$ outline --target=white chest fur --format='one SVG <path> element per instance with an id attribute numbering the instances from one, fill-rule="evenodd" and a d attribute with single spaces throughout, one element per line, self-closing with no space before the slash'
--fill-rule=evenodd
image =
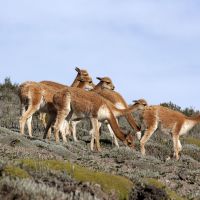
<path id="1" fill-rule="evenodd" d="M 98 113 L 98 118 L 101 120 L 108 118 L 110 115 L 110 113 L 108 109 L 105 105 L 103 105 L 99 108 Z"/>
<path id="2" fill-rule="evenodd" d="M 115 103 L 115 107 L 119 109 L 125 109 L 125 107 L 122 103 L 118 102 L 119 103 Z"/>
<path id="3" fill-rule="evenodd" d="M 186 120 L 183 124 L 180 131 L 180 135 L 186 134 L 186 133 L 194 127 L 195 124 L 196 123 L 190 120 Z"/>

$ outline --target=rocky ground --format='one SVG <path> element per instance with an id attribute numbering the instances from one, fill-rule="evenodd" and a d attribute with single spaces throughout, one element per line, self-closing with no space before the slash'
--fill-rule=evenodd
<path id="1" fill-rule="evenodd" d="M 158 138 L 153 138 L 147 145 L 147 156 L 142 157 L 139 151 L 139 145 L 136 143 L 136 150 L 131 150 L 121 144 L 119 149 L 113 146 L 107 133 L 103 131 L 101 142 L 102 148 L 102 152 L 98 153 L 89 151 L 89 142 L 90 138 L 86 135 L 86 131 L 82 130 L 85 135 L 81 138 L 80 134 L 81 130 L 79 128 L 79 142 L 75 143 L 69 139 L 68 144 L 55 144 L 53 139 L 49 142 L 42 139 L 42 133 L 35 134 L 33 139 L 24 136 L 20 136 L 19 133 L 0 127 L 0 134 L 0 199 L 129 199 L 200 199 L 200 146 L 196 144 L 188 144 L 187 140 L 183 140 L 183 152 L 180 160 L 168 159 L 168 157 L 172 152 L 172 145 L 169 141 L 170 138 L 166 138 L 160 143 Z M 106 177 L 111 176 L 109 179 L 117 178 L 113 175 L 118 175 L 128 179 L 119 179 L 119 188 L 114 186 L 112 187 L 106 184 Z M 78 169 L 83 170 L 83 174 L 75 174 Z M 94 174 L 92 173 L 104 173 L 102 174 Z M 102 180 L 98 180 L 99 175 Z M 85 172 L 87 176 L 83 177 Z M 152 140 L 156 139 L 157 143 Z M 122 187 L 126 184 L 126 188 Z"/>
<path id="2" fill-rule="evenodd" d="M 156 199 L 160 200 L 165 199 L 200 199 L 200 126 L 198 125 L 186 136 L 181 138 L 183 149 L 179 162 L 169 157 L 173 154 L 172 142 L 170 136 L 166 136 L 158 131 L 154 135 L 148 142 L 146 146 L 147 156 L 142 157 L 139 151 L 139 142 L 136 140 L 135 150 L 131 150 L 120 143 L 120 149 L 113 146 L 110 136 L 106 127 L 102 128 L 101 140 L 102 152 L 91 152 L 89 149 L 90 138 L 89 133 L 90 124 L 86 121 L 81 122 L 78 126 L 78 136 L 79 142 L 74 142 L 70 136 L 67 144 L 55 144 L 53 136 L 50 142 L 42 140 L 43 130 L 35 115 L 33 124 L 34 130 L 34 138 L 29 138 L 26 131 L 26 136 L 20 136 L 18 124 L 19 116 L 19 102 L 16 93 L 8 92 L 3 93 L 0 89 L 0 199 L 60 199 L 130 199 Z M 131 129 L 122 117 L 119 124 L 127 131 Z"/>

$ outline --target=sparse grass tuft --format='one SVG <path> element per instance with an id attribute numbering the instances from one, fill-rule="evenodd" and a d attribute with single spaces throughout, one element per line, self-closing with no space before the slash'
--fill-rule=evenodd
<path id="1" fill-rule="evenodd" d="M 185 143 L 189 144 L 193 144 L 199 147 L 200 149 L 200 139 L 195 138 L 190 136 L 189 136 L 187 137 L 186 137 L 183 139 Z"/>
<path id="2" fill-rule="evenodd" d="M 10 165 L 7 165 L 3 170 L 3 172 L 7 175 L 12 177 L 23 178 L 30 178 L 30 175 L 24 170 L 18 167 Z"/>

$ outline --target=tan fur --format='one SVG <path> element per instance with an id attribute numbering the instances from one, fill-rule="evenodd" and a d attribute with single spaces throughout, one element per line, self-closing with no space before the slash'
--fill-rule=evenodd
<path id="1" fill-rule="evenodd" d="M 128 108 L 128 106 L 124 99 L 118 92 L 114 91 L 115 86 L 114 85 L 112 81 L 109 77 L 102 77 L 104 78 L 97 77 L 98 81 L 99 80 L 101 81 L 94 87 L 93 91 L 100 95 L 111 102 L 116 108 L 120 109 L 124 109 Z M 131 113 L 128 113 L 128 114 L 124 116 L 134 130 L 139 131 L 140 129 L 136 124 L 134 119 Z M 114 141 L 116 146 L 119 146 L 117 141 L 115 137 L 116 136 L 112 136 L 114 137 Z M 111 129 L 108 124 L 108 127 L 111 133 L 112 133 L 112 129 Z"/>
<path id="2" fill-rule="evenodd" d="M 200 116 L 194 117 L 188 117 L 181 113 L 162 106 L 149 106 L 144 109 L 142 117 L 143 117 L 142 126 L 144 126 L 146 129 L 144 134 L 140 141 L 141 148 L 141 152 L 144 156 L 145 154 L 145 144 L 154 132 L 159 128 L 160 128 L 163 133 L 171 134 L 172 136 L 173 141 L 174 145 L 174 154 L 177 160 L 179 159 L 179 152 L 181 151 L 182 147 L 179 139 L 180 135 L 186 134 L 189 130 L 193 128 L 196 124 L 200 122 Z"/>
<path id="3" fill-rule="evenodd" d="M 54 120 L 57 112 L 52 102 L 53 98 L 53 95 L 58 91 L 58 87 L 56 90 L 55 87 L 51 85 L 51 87 L 48 85 L 42 83 L 32 82 L 26 82 L 22 84 L 21 84 L 19 88 L 19 96 L 21 103 L 22 111 L 22 115 L 19 121 L 20 125 L 20 133 L 24 135 L 24 128 L 26 121 L 27 123 L 30 137 L 32 137 L 31 119 L 33 114 L 38 110 L 38 111 L 48 113 L 48 121 L 49 119 L 45 132 L 45 136 L 44 134 L 45 137 L 47 133 L 49 129 L 49 128 Z M 93 83 L 91 82 L 91 78 L 85 77 L 86 78 L 83 77 L 79 79 L 79 87 L 84 88 L 90 87 L 88 88 L 93 88 Z M 66 87 L 68 86 L 63 86 Z"/>
<path id="4" fill-rule="evenodd" d="M 29 132 L 29 136 L 32 137 L 31 120 L 28 120 L 37 110 L 41 110 L 43 112 L 48 112 L 46 113 L 54 112 L 52 113 L 56 112 L 56 111 L 52 103 L 53 93 L 54 95 L 55 91 L 36 82 L 30 82 L 30 81 L 24 83 L 20 85 L 19 90 L 19 95 L 21 103 L 22 116 L 21 117 L 19 122 L 20 124 L 20 133 L 24 135 L 24 126 L 27 120 L 28 126 Z"/>
<path id="5" fill-rule="evenodd" d="M 140 104 L 137 104 L 128 109 L 124 110 L 120 110 L 114 107 L 114 105 L 100 96 L 96 93 L 91 91 L 86 91 L 76 88 L 70 87 L 72 88 L 67 88 L 57 92 L 53 98 L 53 102 L 57 110 L 57 116 L 55 126 L 55 138 L 57 143 L 59 139 L 58 137 L 58 133 L 65 119 L 65 118 L 74 120 L 78 120 L 84 118 L 90 118 L 94 127 L 93 128 L 96 141 L 97 150 L 100 150 L 99 137 L 99 131 L 95 131 L 99 128 L 97 128 L 98 121 L 108 120 L 116 136 L 126 144 L 133 146 L 133 140 L 129 134 L 128 138 L 125 134 L 123 134 L 119 128 L 115 118 L 115 115 L 123 115 L 137 107 L 144 107 Z M 91 140 L 91 150 L 93 150 L 93 144 Z M 113 112 L 115 112 L 114 116 Z"/>

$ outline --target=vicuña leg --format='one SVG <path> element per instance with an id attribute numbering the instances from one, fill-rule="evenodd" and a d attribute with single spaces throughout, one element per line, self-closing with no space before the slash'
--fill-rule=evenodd
<path id="1" fill-rule="evenodd" d="M 62 131 L 64 131 L 63 126 L 63 122 L 64 124 L 65 119 L 69 113 L 70 111 L 68 110 L 64 110 L 66 111 L 59 111 L 57 112 L 57 116 L 54 128 L 54 132 L 56 144 L 57 143 L 59 142 L 59 131 L 61 131 L 63 137 L 63 134 L 66 134 Z"/>
<path id="2" fill-rule="evenodd" d="M 29 120 L 28 122 L 29 136 L 32 137 L 32 133 L 31 122 L 32 118 L 31 118 L 34 113 L 38 110 L 38 106 L 32 106 L 30 105 L 27 110 L 28 111 L 24 112 L 19 121 L 20 127 L 20 132 L 22 136 L 24 133 L 24 128 L 25 124 L 27 121 L 28 118 Z"/>
<path id="3" fill-rule="evenodd" d="M 179 160 L 179 151 L 180 151 L 182 147 L 180 143 L 179 136 L 176 134 L 174 134 L 173 137 L 173 141 L 174 151 L 174 155 L 176 158 L 176 160 Z"/>
<path id="4" fill-rule="evenodd" d="M 91 135 L 91 139 L 90 146 L 91 151 L 94 151 L 94 147 L 95 139 L 94 130 L 93 129 L 89 131 L 90 135 Z"/>
<path id="5" fill-rule="evenodd" d="M 62 135 L 63 143 L 67 143 L 67 141 L 66 136 L 69 135 L 69 121 L 65 120 L 64 120 L 61 130 L 60 130 Z"/>
<path id="6" fill-rule="evenodd" d="M 65 133 L 64 134 L 63 124 L 65 120 L 69 114 L 71 110 L 71 106 L 70 105 L 71 99 L 69 94 L 65 94 L 64 97 L 64 99 L 62 99 L 63 103 L 63 104 L 62 108 L 58 109 L 57 110 L 57 115 L 54 127 L 54 130 L 55 140 L 57 144 L 59 141 L 59 131 L 61 131 L 62 135 L 62 137 Z"/>
<path id="7" fill-rule="evenodd" d="M 140 141 L 140 146 L 142 155 L 145 155 L 145 144 L 149 139 L 154 132 L 155 132 L 157 128 L 157 124 L 155 120 L 154 124 L 149 127 L 145 132 L 143 136 Z"/>
<path id="8" fill-rule="evenodd" d="M 31 125 L 32 121 L 32 116 L 30 116 L 27 120 L 27 124 L 28 128 L 29 136 L 32 137 L 32 123 Z"/>
<path id="9" fill-rule="evenodd" d="M 179 161 L 179 153 L 182 149 L 182 146 L 179 139 L 179 133 L 181 128 L 181 124 L 176 124 L 175 128 L 172 130 L 172 135 L 174 150 L 174 155 L 177 161 L 178 159 Z"/>
<path id="10" fill-rule="evenodd" d="M 182 151 L 182 146 L 180 140 L 178 140 L 178 144 L 179 152 Z"/>
<path id="11" fill-rule="evenodd" d="M 73 121 L 71 122 L 72 128 L 72 132 L 73 138 L 75 142 L 78 142 L 78 140 L 76 136 L 76 125 L 80 122 L 78 121 Z"/>
<path id="12" fill-rule="evenodd" d="M 91 149 L 92 152 L 94 149 L 94 141 L 96 146 L 97 151 L 101 151 L 99 139 L 99 123 L 97 118 L 91 118 L 92 130 L 90 132 L 91 136 L 92 136 L 90 145 Z"/>
<path id="13" fill-rule="evenodd" d="M 46 122 L 46 118 L 47 114 L 45 113 L 40 113 L 39 118 L 41 121 L 44 127 L 46 128 L 47 124 Z"/>
<path id="14" fill-rule="evenodd" d="M 109 130 L 112 140 L 112 143 L 114 140 L 114 144 L 119 148 L 119 145 L 116 137 L 109 123 L 107 126 Z"/>

